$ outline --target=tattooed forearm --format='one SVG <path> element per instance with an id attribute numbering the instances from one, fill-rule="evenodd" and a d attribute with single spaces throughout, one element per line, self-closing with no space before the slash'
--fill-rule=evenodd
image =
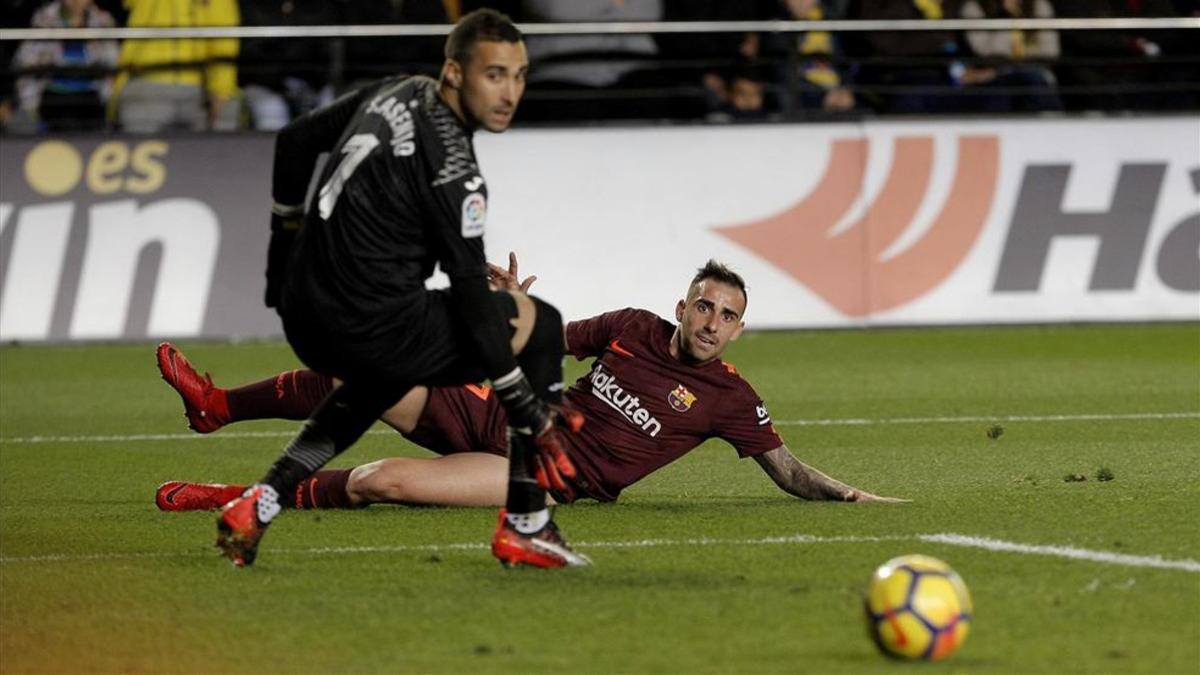
<path id="1" fill-rule="evenodd" d="M 781 447 L 756 457 L 757 461 L 780 488 L 797 497 L 808 500 L 822 500 L 853 501 L 857 493 L 856 489 L 839 481 L 800 461 L 785 448 Z"/>

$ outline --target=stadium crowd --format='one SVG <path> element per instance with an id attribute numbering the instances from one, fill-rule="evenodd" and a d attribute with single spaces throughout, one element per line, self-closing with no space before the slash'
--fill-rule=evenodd
<path id="1" fill-rule="evenodd" d="M 874 114 L 1052 113 L 1059 111 L 1195 110 L 1200 107 L 1200 43 L 1195 30 L 1140 30 L 854 32 L 558 35 L 530 36 L 531 86 L 518 118 L 523 122 L 582 123 L 619 119 L 721 121 L 834 118 Z M 442 61 L 441 38 L 358 37 L 341 39 L 305 38 L 106 40 L 1 42 L 0 125 L 6 133 L 27 134 L 42 131 L 111 130 L 148 134 L 168 130 L 277 130 L 292 119 L 369 80 L 403 71 L 436 76 Z M 308 26 L 379 24 L 448 24 L 472 9 L 488 5 L 521 22 L 824 20 L 932 20 L 952 18 L 1025 18 L 1200 17 L 1200 0 L 575 0 L 569 3 L 550 0 L 389 0 L 371 3 L 329 0 L 12 0 L 3 7 L 4 27 Z"/>

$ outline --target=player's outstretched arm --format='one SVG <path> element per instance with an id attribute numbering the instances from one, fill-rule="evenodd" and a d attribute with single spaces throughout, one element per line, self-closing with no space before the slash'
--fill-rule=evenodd
<path id="1" fill-rule="evenodd" d="M 802 499 L 809 500 L 829 500 L 849 502 L 886 502 L 895 503 L 911 501 L 904 499 L 878 496 L 843 483 L 804 463 L 794 456 L 786 446 L 782 446 L 755 457 L 760 466 L 782 490 Z"/>

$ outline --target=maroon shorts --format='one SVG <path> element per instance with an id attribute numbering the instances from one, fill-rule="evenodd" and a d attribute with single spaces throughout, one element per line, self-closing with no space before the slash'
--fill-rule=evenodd
<path id="1" fill-rule="evenodd" d="M 478 385 L 463 385 L 447 387 L 430 387 L 428 400 L 414 430 L 406 436 L 409 440 L 438 454 L 445 455 L 466 452 L 484 452 L 501 456 L 507 456 L 506 416 L 492 388 Z"/>
<path id="2" fill-rule="evenodd" d="M 506 414 L 493 390 L 489 387 L 477 385 L 463 385 L 448 387 L 430 387 L 428 400 L 414 430 L 405 436 L 408 440 L 441 455 L 469 452 L 482 452 L 507 457 L 507 421 Z M 576 498 L 590 496 L 585 483 L 573 485 Z M 552 490 L 551 494 L 560 504 L 573 501 Z M 572 450 L 567 437 L 568 453 Z"/>

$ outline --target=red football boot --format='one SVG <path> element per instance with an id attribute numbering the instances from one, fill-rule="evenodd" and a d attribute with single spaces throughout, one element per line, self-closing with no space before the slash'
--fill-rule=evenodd
<path id="1" fill-rule="evenodd" d="M 173 511 L 215 510 L 240 496 L 245 490 L 247 486 L 216 484 L 194 483 L 179 481 L 168 481 L 158 487 L 155 498 L 156 504 L 161 511 Z"/>
<path id="2" fill-rule="evenodd" d="M 494 556 L 506 567 L 532 566 L 542 568 L 553 568 L 591 565 L 590 559 L 583 555 L 573 551 L 567 543 L 552 520 L 537 532 L 526 534 L 518 532 L 506 519 L 506 510 L 502 509 L 499 516 L 499 521 L 493 537 L 491 548 Z"/>
<path id="3" fill-rule="evenodd" d="M 217 430 L 229 422 L 228 408 L 224 390 L 215 387 L 210 375 L 206 374 L 202 377 L 198 374 L 181 352 L 172 343 L 161 343 L 157 349 L 157 363 L 162 377 L 180 396 L 183 402 L 189 427 L 199 433 L 209 433 Z"/>
<path id="4" fill-rule="evenodd" d="M 217 522 L 218 536 L 216 544 L 236 567 L 251 566 L 256 558 L 257 546 L 269 523 L 281 510 L 276 491 L 268 485 L 259 484 L 247 488 L 242 495 L 225 505 Z"/>

